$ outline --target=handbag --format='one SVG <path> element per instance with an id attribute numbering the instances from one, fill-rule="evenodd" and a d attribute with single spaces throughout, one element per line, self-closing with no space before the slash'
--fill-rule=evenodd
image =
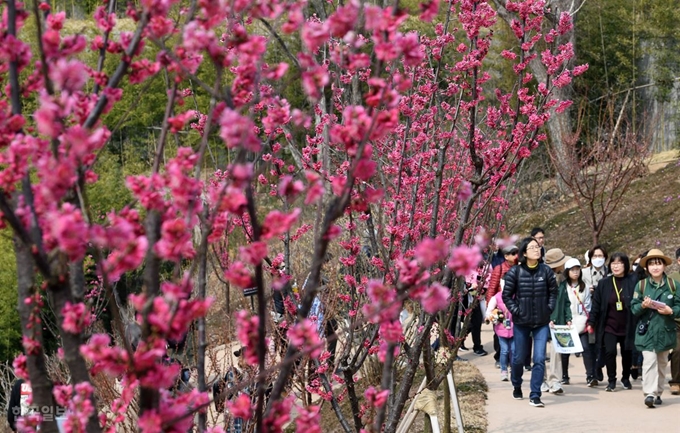
<path id="1" fill-rule="evenodd" d="M 582 301 L 576 290 L 573 290 L 574 294 L 576 298 L 579 302 L 582 308 L 586 315 L 586 324 L 589 318 L 589 313 Z M 591 344 L 595 344 L 596 342 L 596 335 L 593 331 L 593 333 L 588 333 L 588 343 Z M 585 325 L 584 323 L 584 327 L 585 329 Z"/>

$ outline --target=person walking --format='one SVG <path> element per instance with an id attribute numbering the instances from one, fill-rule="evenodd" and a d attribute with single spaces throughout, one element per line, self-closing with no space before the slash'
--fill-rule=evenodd
<path id="1" fill-rule="evenodd" d="M 676 319 L 676 346 L 672 351 L 670 360 L 671 366 L 671 378 L 669 382 L 671 390 L 671 394 L 676 395 L 680 395 L 680 319 Z M 670 274 L 669 277 L 674 280 L 675 287 L 680 286 L 680 272 L 677 271 Z M 680 265 L 680 248 L 678 248 L 675 253 L 676 261 L 679 267 Z"/>
<path id="2" fill-rule="evenodd" d="M 632 355 L 631 377 L 634 381 L 642 377 L 641 368 L 643 358 L 641 353 L 633 346 Z M 637 256 L 632 265 L 631 278 L 637 279 L 637 282 L 647 278 L 647 274 L 645 268 L 639 265 L 641 259 L 647 255 L 648 251 L 645 251 Z"/>
<path id="3" fill-rule="evenodd" d="M 601 280 L 607 276 L 607 270 L 605 266 L 608 256 L 606 249 L 600 245 L 596 245 L 589 250 L 588 255 L 588 259 L 590 266 L 583 269 L 583 281 L 592 294 L 596 288 L 600 280 Z"/>
<path id="4" fill-rule="evenodd" d="M 530 390 L 530 405 L 536 407 L 544 407 L 541 397 L 541 387 L 545 372 L 545 360 L 546 346 L 549 334 L 550 315 L 555 308 L 557 297 L 557 285 L 554 272 L 542 262 L 540 245 L 536 239 L 529 237 L 523 240 L 519 248 L 519 265 L 513 267 L 506 273 L 502 299 L 512 315 L 514 324 L 513 333 L 515 348 L 512 364 L 511 380 L 513 385 L 513 398 L 522 400 L 523 394 L 521 389 L 523 372 L 523 362 L 527 354 L 531 349 L 531 341 L 529 337 L 533 336 L 533 367 L 531 371 Z"/>
<path id="5" fill-rule="evenodd" d="M 659 249 L 652 249 L 640 262 L 640 266 L 646 267 L 649 277 L 637 283 L 631 304 L 631 312 L 640 319 L 635 337 L 635 345 L 643 355 L 643 366 L 642 385 L 645 396 L 644 404 L 651 409 L 662 404 L 661 397 L 665 383 L 665 373 L 670 350 L 676 348 L 676 328 L 674 319 L 680 318 L 680 294 L 675 286 L 675 282 L 667 277 L 664 269 L 671 264 L 672 260 Z"/>
<path id="6" fill-rule="evenodd" d="M 17 379 L 12 387 L 7 407 L 7 419 L 11 430 L 17 432 L 17 421 L 20 416 L 26 416 L 36 411 L 28 404 L 31 399 L 32 390 L 31 385 L 22 379 Z"/>
<path id="7" fill-rule="evenodd" d="M 617 373 L 616 369 L 617 357 L 617 345 L 620 346 L 622 362 L 622 375 L 621 382 L 624 389 L 633 389 L 630 381 L 632 358 L 632 353 L 636 321 L 630 312 L 630 307 L 637 280 L 634 274 L 630 274 L 630 264 L 627 254 L 620 252 L 612 254 L 609 265 L 612 275 L 600 280 L 594 294 L 588 324 L 596 334 L 596 341 L 597 347 L 604 347 L 604 358 L 608 379 L 606 391 L 611 392 L 617 387 Z M 588 385 L 597 386 L 599 378 L 595 379 Z"/>
<path id="8" fill-rule="evenodd" d="M 487 307 L 487 313 L 491 309 L 490 304 L 493 297 L 497 294 L 502 292 L 503 276 L 517 263 L 518 247 L 513 243 L 502 248 L 502 251 L 504 258 L 503 262 L 492 270 L 486 295 Z M 501 367 L 500 359 L 501 353 L 501 348 L 498 335 L 494 332 L 494 345 L 495 355 L 494 353 L 495 365 L 498 369 Z"/>
<path id="9" fill-rule="evenodd" d="M 571 313 L 570 302 L 562 274 L 566 263 L 572 258 L 565 255 L 561 249 L 554 248 L 547 251 L 545 257 L 545 264 L 549 266 L 555 274 L 558 285 L 558 293 L 555 307 L 551 314 L 550 327 L 557 326 L 571 325 Z M 542 386 L 542 391 L 557 394 L 563 394 L 562 379 L 564 376 L 564 368 L 562 364 L 562 358 L 561 354 L 555 352 L 554 346 L 550 343 L 550 368 L 547 370 L 544 384 Z"/>
<path id="10" fill-rule="evenodd" d="M 485 295 L 491 273 L 491 266 L 484 262 L 477 270 L 466 277 L 466 290 L 459 307 L 463 311 L 468 312 L 471 316 L 465 338 L 470 334 L 473 342 L 473 353 L 478 356 L 484 356 L 488 355 L 481 341 L 481 329 L 486 313 L 486 299 Z M 457 321 L 452 321 L 448 331 L 453 335 L 457 335 L 458 329 L 458 325 Z M 470 307 L 475 303 L 475 299 L 480 299 L 476 306 L 473 308 Z"/>
<path id="11" fill-rule="evenodd" d="M 499 358 L 501 374 L 501 381 L 508 381 L 508 366 L 512 358 L 511 357 L 515 350 L 514 348 L 513 331 L 512 315 L 503 302 L 502 297 L 502 293 L 498 292 L 492 297 L 487 306 L 487 319 L 493 323 L 494 329 L 494 334 L 498 339 L 501 349 Z"/>
<path id="12" fill-rule="evenodd" d="M 545 260 L 546 253 L 545 246 L 545 230 L 540 227 L 534 227 L 530 233 L 530 237 L 534 238 L 538 243 L 540 247 L 541 255 L 541 259 Z"/>
<path id="13" fill-rule="evenodd" d="M 582 270 L 583 280 L 592 297 L 600 280 L 607 276 L 607 269 L 605 265 L 608 258 L 608 254 L 605 248 L 600 245 L 595 245 L 586 252 L 586 261 L 588 266 Z M 604 348 L 600 345 L 596 345 L 596 352 L 597 350 L 595 380 L 589 386 L 595 386 L 604 379 L 602 370 L 605 364 L 605 357 Z"/>
<path id="14" fill-rule="evenodd" d="M 590 384 L 594 377 L 596 367 L 595 363 L 596 357 L 594 335 L 587 333 L 586 328 L 587 321 L 591 308 L 591 295 L 589 290 L 587 290 L 582 278 L 581 265 L 578 259 L 573 258 L 566 262 L 564 272 L 565 280 L 563 284 L 568 295 L 570 303 L 572 320 L 572 325 L 578 333 L 583 349 L 582 357 L 586 373 L 586 383 Z M 563 375 L 562 384 L 570 384 L 570 379 L 568 369 L 570 354 L 562 354 L 562 361 Z"/>

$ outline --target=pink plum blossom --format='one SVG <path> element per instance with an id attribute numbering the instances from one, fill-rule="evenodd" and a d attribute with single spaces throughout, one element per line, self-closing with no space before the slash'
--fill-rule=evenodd
<path id="1" fill-rule="evenodd" d="M 467 276 L 476 270 L 482 259 L 481 253 L 476 246 L 470 247 L 464 245 L 460 245 L 452 249 L 447 265 L 457 276 Z"/>

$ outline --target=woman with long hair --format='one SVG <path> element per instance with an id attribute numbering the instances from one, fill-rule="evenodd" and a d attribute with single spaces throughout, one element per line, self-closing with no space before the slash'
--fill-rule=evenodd
<path id="1" fill-rule="evenodd" d="M 587 320 L 591 309 L 592 303 L 590 290 L 586 290 L 586 285 L 582 277 L 581 265 L 577 258 L 572 258 L 565 264 L 563 288 L 568 293 L 572 317 L 572 325 L 578 333 L 584 350 L 582 356 L 586 374 L 586 381 L 588 385 L 595 379 L 596 359 L 595 343 L 590 341 L 590 335 L 586 329 Z M 569 384 L 570 378 L 568 372 L 570 354 L 562 354 L 562 384 Z"/>

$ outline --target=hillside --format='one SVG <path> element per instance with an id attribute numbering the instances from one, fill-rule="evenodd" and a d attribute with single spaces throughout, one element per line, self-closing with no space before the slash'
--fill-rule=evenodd
<path id="1" fill-rule="evenodd" d="M 660 248 L 669 256 L 674 257 L 675 250 L 680 246 L 680 163 L 675 153 L 672 158 L 655 156 L 650 163 L 650 172 L 633 183 L 620 205 L 609 218 L 599 242 L 606 247 L 610 253 L 617 251 L 624 251 L 631 257 L 651 248 Z M 559 247 L 568 255 L 576 256 L 583 262 L 583 255 L 592 245 L 590 230 L 584 219 L 581 211 L 571 196 L 557 203 L 548 205 L 542 211 L 530 213 L 517 213 L 510 218 L 508 225 L 514 233 L 525 235 L 535 226 L 542 226 L 546 231 L 546 248 Z"/>

